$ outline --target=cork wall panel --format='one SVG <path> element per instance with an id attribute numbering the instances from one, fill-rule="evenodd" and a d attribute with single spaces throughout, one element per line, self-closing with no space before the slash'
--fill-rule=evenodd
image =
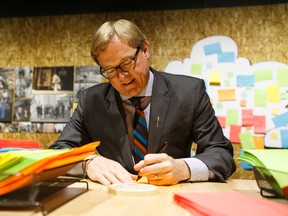
<path id="1" fill-rule="evenodd" d="M 287 62 L 288 58 L 288 54 L 287 50 L 288 44 L 286 37 L 288 34 L 288 4 L 274 4 L 276 5 L 254 6 L 225 8 L 203 9 L 195 9 L 164 11 L 149 11 L 85 14 L 79 15 L 31 17 L 17 18 L 8 18 L 0 19 L 0 67 L 27 66 L 51 66 L 74 65 L 87 65 L 94 64 L 90 57 L 90 49 L 91 39 L 94 32 L 104 21 L 111 19 L 125 18 L 130 19 L 135 22 L 141 27 L 148 38 L 152 47 L 151 65 L 157 69 L 163 70 L 168 63 L 175 59 L 182 60 L 190 55 L 191 48 L 197 41 L 206 37 L 216 35 L 225 35 L 230 37 L 235 40 L 239 48 L 239 55 L 250 59 L 252 63 L 263 61 L 272 60 L 283 62 Z"/>
<path id="2" fill-rule="evenodd" d="M 49 133 L 42 133 L 44 134 L 36 133 L 3 133 L 0 135 L 0 139 L 7 139 L 26 140 L 35 140 L 39 141 L 40 145 L 42 148 L 46 148 L 54 142 L 59 136 L 59 134 Z"/>

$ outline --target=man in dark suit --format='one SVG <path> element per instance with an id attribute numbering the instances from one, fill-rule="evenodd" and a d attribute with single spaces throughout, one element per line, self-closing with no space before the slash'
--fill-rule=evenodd
<path id="1" fill-rule="evenodd" d="M 182 181 L 223 181 L 233 174 L 235 170 L 235 164 L 233 158 L 233 148 L 231 142 L 224 136 L 206 91 L 204 81 L 200 79 L 182 75 L 174 75 L 163 72 L 158 72 L 149 66 L 150 46 L 145 36 L 135 24 L 127 20 L 105 22 L 94 35 L 91 52 L 92 57 L 101 68 L 101 74 L 108 79 L 108 83 L 101 84 L 85 89 L 81 94 L 78 105 L 71 119 L 56 142 L 52 144 L 49 148 L 71 148 L 81 146 L 94 141 L 100 141 L 96 154 L 89 156 L 84 170 L 92 180 L 97 181 L 105 185 L 122 182 L 130 182 L 136 179 L 137 175 L 146 176 L 150 184 L 163 185 L 175 184 Z M 129 99 L 135 96 L 146 96 L 141 99 L 141 104 L 148 127 L 148 142 L 147 153 L 144 158 L 138 162 L 135 158 L 134 152 L 133 121 L 135 109 Z M 197 144 L 195 155 L 191 155 L 191 147 L 193 143 Z"/>

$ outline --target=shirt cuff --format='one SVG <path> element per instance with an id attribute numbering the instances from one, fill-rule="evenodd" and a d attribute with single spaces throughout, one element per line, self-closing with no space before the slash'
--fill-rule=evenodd
<path id="1" fill-rule="evenodd" d="M 208 181 L 210 176 L 209 170 L 205 163 L 204 163 L 200 160 L 196 158 L 183 158 L 183 159 L 187 164 L 190 170 L 191 175 L 190 179 L 187 180 L 190 181 L 195 182 L 204 181 Z"/>

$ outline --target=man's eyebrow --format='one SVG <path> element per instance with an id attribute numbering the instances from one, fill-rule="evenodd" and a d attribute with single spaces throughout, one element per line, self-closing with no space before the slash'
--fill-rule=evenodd
<path id="1" fill-rule="evenodd" d="M 106 70 L 114 68 L 120 65 L 125 62 L 125 61 L 130 59 L 134 57 L 133 55 L 129 55 L 131 56 L 127 56 L 121 59 L 120 63 L 115 66 L 110 66 L 105 68 L 103 67 L 104 70 Z"/>

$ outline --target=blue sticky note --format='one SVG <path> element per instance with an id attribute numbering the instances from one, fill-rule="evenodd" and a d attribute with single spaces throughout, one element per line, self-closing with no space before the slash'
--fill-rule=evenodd
<path id="1" fill-rule="evenodd" d="M 231 63 L 235 62 L 235 53 L 233 52 L 221 52 L 223 53 L 218 53 L 218 57 L 217 59 L 219 63 L 227 63 L 231 62 L 229 63 L 233 62 Z"/>
<path id="2" fill-rule="evenodd" d="M 255 82 L 255 80 L 254 75 L 237 75 L 237 86 L 254 86 Z"/>
<path id="3" fill-rule="evenodd" d="M 288 125 L 288 112 L 286 112 L 273 118 L 272 119 L 272 120 L 276 127 L 280 127 L 283 126 Z"/>
<path id="4" fill-rule="evenodd" d="M 222 52 L 221 45 L 219 42 L 217 43 L 209 44 L 204 46 L 204 51 L 205 55 L 209 55 L 221 53 Z"/>
<path id="5" fill-rule="evenodd" d="M 287 130 L 282 129 L 284 130 L 280 130 L 281 141 L 283 149 L 284 148 L 288 148 L 288 130 L 286 129 Z"/>

